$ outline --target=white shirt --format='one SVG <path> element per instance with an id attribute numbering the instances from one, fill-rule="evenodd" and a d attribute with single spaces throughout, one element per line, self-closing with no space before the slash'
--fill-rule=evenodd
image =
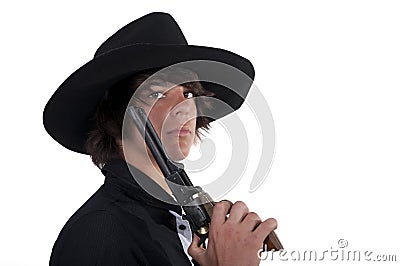
<path id="1" fill-rule="evenodd" d="M 192 233 L 189 222 L 188 221 L 183 219 L 182 216 L 171 210 L 169 210 L 170 213 L 175 216 L 178 235 L 183 247 L 185 253 L 189 259 L 193 266 L 192 260 L 192 257 L 189 255 L 187 251 L 192 241 Z"/>

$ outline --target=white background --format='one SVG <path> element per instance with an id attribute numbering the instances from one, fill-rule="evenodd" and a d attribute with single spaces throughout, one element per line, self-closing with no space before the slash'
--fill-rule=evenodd
<path id="1" fill-rule="evenodd" d="M 276 140 L 275 159 L 267 179 L 255 193 L 248 192 L 252 171 L 251 164 L 242 180 L 226 197 L 231 200 L 243 200 L 263 218 L 274 217 L 279 221 L 278 234 L 287 250 L 335 250 L 339 239 L 347 239 L 350 250 L 372 250 L 376 254 L 396 254 L 399 262 L 398 241 L 400 237 L 398 207 L 399 196 L 400 160 L 400 92 L 400 3 L 396 1 L 244 1 L 237 3 L 230 1 L 62 1 L 15 1 L 0 5 L 1 48 L 1 159 L 0 211 L 0 265 L 47 265 L 54 241 L 64 223 L 103 182 L 103 177 L 87 156 L 77 154 L 64 149 L 47 135 L 42 124 L 42 111 L 48 99 L 69 74 L 92 58 L 97 47 L 109 36 L 125 24 L 152 11 L 169 12 L 176 19 L 190 44 L 218 47 L 233 51 L 251 60 L 256 70 L 256 83 L 267 100 L 275 120 Z M 268 264 L 299 265 L 300 263 L 290 262 L 262 262 Z M 252 163 L 257 162 L 257 144 L 251 144 L 254 149 Z M 257 131 L 247 133 L 254 138 Z M 333 264 L 326 258 L 323 264 Z M 252 115 L 242 111 L 243 116 Z"/>

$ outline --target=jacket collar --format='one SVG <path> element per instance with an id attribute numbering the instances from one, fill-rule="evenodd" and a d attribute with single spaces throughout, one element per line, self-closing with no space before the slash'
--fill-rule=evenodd
<path id="1" fill-rule="evenodd" d="M 129 195 L 129 197 L 133 198 L 147 205 L 168 210 L 171 210 L 181 215 L 182 214 L 182 210 L 180 206 L 175 204 L 170 203 L 176 202 L 171 195 L 170 195 L 148 176 L 132 165 L 121 159 L 113 159 L 105 164 L 101 171 L 106 176 L 105 184 L 110 183 L 117 186 Z"/>

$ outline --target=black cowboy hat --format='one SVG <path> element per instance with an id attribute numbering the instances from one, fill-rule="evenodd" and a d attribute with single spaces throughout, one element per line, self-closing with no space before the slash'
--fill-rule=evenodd
<path id="1" fill-rule="evenodd" d="M 78 69 L 65 80 L 51 97 L 44 110 L 43 119 L 45 129 L 55 140 L 65 147 L 73 151 L 86 154 L 85 145 L 89 132 L 94 128 L 93 118 L 98 104 L 106 92 L 113 84 L 126 77 L 140 71 L 169 66 L 174 64 L 196 60 L 197 64 L 190 64 L 207 90 L 215 93 L 214 97 L 228 104 L 229 108 L 219 108 L 212 115 L 213 120 L 218 119 L 237 109 L 242 105 L 254 79 L 254 69 L 250 61 L 236 54 L 222 49 L 200 46 L 189 45 L 176 22 L 170 15 L 165 13 L 155 12 L 144 16 L 130 23 L 119 30 L 104 42 L 97 50 L 93 59 Z M 201 64 L 205 62 L 216 62 L 212 70 Z M 211 81 L 218 80 L 218 82 L 207 82 Z"/>

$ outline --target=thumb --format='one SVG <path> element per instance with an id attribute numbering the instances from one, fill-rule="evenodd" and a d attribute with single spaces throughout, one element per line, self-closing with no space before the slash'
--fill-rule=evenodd
<path id="1" fill-rule="evenodd" d="M 193 234 L 193 239 L 191 244 L 188 248 L 188 252 L 191 257 L 198 263 L 202 265 L 206 265 L 205 262 L 205 255 L 206 251 L 204 248 L 200 247 L 199 246 L 200 238 L 195 234 Z"/>

